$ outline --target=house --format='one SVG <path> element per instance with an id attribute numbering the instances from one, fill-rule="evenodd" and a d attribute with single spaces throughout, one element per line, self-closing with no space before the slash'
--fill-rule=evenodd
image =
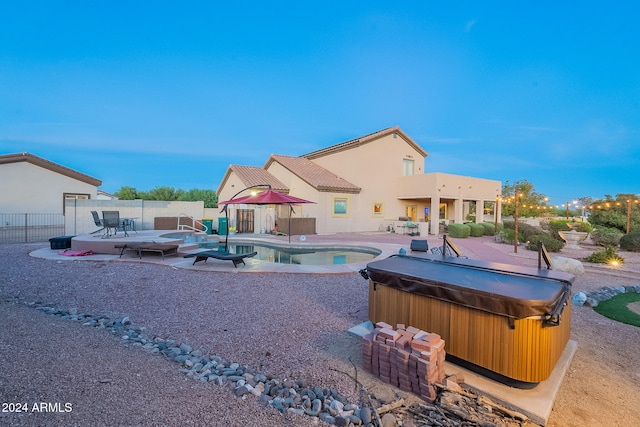
<path id="1" fill-rule="evenodd" d="M 103 183 L 97 179 L 29 153 L 0 155 L 0 212 L 5 214 L 22 213 L 33 213 L 64 214 L 66 200 L 73 199 L 97 199 L 97 187 Z"/>
<path id="2" fill-rule="evenodd" d="M 218 189 L 218 200 L 230 200 L 234 195 L 245 196 L 241 189 L 267 183 L 271 188 L 315 203 L 297 207 L 296 217 L 315 218 L 315 232 L 322 233 L 375 231 L 392 229 L 397 232 L 419 231 L 421 235 L 438 234 L 443 223 L 461 223 L 471 218 L 477 222 L 484 222 L 484 207 L 486 202 L 500 213 L 500 206 L 496 201 L 501 193 L 501 181 L 435 172 L 425 173 L 425 163 L 428 153 L 398 127 L 394 126 L 374 133 L 299 156 L 271 155 L 262 168 L 248 166 L 232 165 L 228 168 Z M 289 215 L 287 206 L 276 211 L 277 218 Z M 477 210 L 480 214 L 469 218 Z"/>

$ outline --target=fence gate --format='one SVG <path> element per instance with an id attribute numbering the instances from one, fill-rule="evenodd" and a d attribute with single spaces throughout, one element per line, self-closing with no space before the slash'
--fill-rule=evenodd
<path id="1" fill-rule="evenodd" d="M 254 227 L 254 209 L 237 209 L 237 233 L 254 233 L 255 228 Z"/>

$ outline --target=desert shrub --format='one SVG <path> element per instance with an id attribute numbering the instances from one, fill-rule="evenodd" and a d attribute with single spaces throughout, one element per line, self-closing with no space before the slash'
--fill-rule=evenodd
<path id="1" fill-rule="evenodd" d="M 546 234 L 545 232 L 538 228 L 528 224 L 523 223 L 519 223 L 518 228 L 519 235 L 520 234 L 522 234 L 524 241 L 528 241 L 533 236 L 541 234 Z"/>
<path id="2" fill-rule="evenodd" d="M 496 238 L 496 241 L 500 243 L 504 243 L 513 244 L 514 242 L 514 237 L 515 231 L 512 229 L 504 229 L 503 231 L 499 232 Z M 519 233 L 519 242 L 523 242 L 523 238 L 521 233 Z"/>
<path id="3" fill-rule="evenodd" d="M 574 228 L 579 232 L 585 232 L 589 233 L 593 231 L 593 226 L 588 222 L 579 222 Z"/>
<path id="4" fill-rule="evenodd" d="M 466 224 L 450 224 L 448 227 L 448 231 L 450 236 L 456 238 L 465 238 L 469 237 L 471 230 L 471 228 Z"/>
<path id="5" fill-rule="evenodd" d="M 615 246 L 606 246 L 605 248 L 595 252 L 586 258 L 585 259 L 586 262 L 594 263 L 607 264 L 613 261 L 617 261 L 620 265 L 625 261 L 617 252 Z"/>
<path id="6" fill-rule="evenodd" d="M 640 231 L 636 231 L 625 235 L 621 237 L 619 243 L 621 251 L 622 250 L 634 252 L 640 252 Z"/>
<path id="7" fill-rule="evenodd" d="M 550 221 L 549 222 L 549 228 L 550 230 L 559 231 L 570 231 L 571 229 L 568 224 L 569 220 L 552 220 Z"/>
<path id="8" fill-rule="evenodd" d="M 484 235 L 491 236 L 495 235 L 496 233 L 496 224 L 494 223 L 484 222 L 480 224 L 483 228 L 484 230 Z M 498 232 L 502 231 L 503 227 L 501 223 L 497 223 L 497 232 Z"/>
<path id="9" fill-rule="evenodd" d="M 465 224 L 470 227 L 470 236 L 475 237 L 480 237 L 484 235 L 484 228 L 482 225 L 474 223 Z"/>
<path id="10" fill-rule="evenodd" d="M 617 229 L 613 228 L 601 227 L 596 227 L 591 233 L 591 239 L 594 244 L 602 246 L 617 246 L 619 243 L 623 235 L 623 233 Z"/>
<path id="11" fill-rule="evenodd" d="M 528 250 L 537 251 L 538 249 L 537 243 L 541 241 L 549 252 L 560 252 L 564 244 L 545 233 L 532 236 L 528 241 L 526 247 Z"/>

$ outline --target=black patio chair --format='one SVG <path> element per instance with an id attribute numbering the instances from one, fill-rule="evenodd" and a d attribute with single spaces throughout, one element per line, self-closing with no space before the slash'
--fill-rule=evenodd
<path id="1" fill-rule="evenodd" d="M 103 222 L 100 218 L 97 212 L 98 211 L 91 211 L 91 213 L 93 217 L 94 222 L 96 226 L 100 227 L 99 229 L 91 233 L 92 234 L 98 233 L 99 232 L 105 229 Z"/>
<path id="2" fill-rule="evenodd" d="M 119 211 L 102 211 L 103 215 L 103 224 L 106 231 L 104 237 L 108 238 L 111 234 L 112 229 L 113 231 L 113 235 L 116 235 L 117 231 L 120 226 L 120 222 Z"/>

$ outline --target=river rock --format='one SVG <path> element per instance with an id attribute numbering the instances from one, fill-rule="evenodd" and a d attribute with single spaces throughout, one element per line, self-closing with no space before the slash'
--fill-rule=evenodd
<path id="1" fill-rule="evenodd" d="M 390 413 L 385 413 L 381 419 L 382 427 L 397 427 L 397 421 L 394 415 Z"/>
<path id="2" fill-rule="evenodd" d="M 578 292 L 572 296 L 572 304 L 576 306 L 582 306 L 585 304 L 587 297 L 585 293 L 583 292 Z"/>

